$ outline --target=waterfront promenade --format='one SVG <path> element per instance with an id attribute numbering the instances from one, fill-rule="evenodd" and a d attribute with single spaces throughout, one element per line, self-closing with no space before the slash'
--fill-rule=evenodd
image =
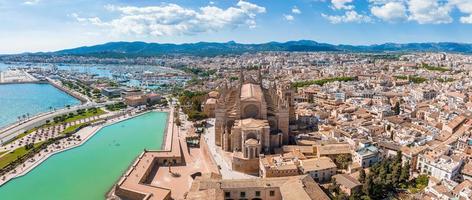
<path id="1" fill-rule="evenodd" d="M 107 102 L 105 103 L 90 103 L 74 106 L 69 108 L 65 108 L 57 110 L 39 114 L 19 123 L 17 122 L 15 123 L 0 129 L 0 145 L 9 141 L 28 130 L 45 124 L 47 120 L 51 121 L 54 117 L 59 116 L 70 113 L 70 112 L 74 112 L 80 109 L 86 109 L 94 107 L 100 107 L 111 104 L 116 102 Z"/>
<path id="2" fill-rule="evenodd" d="M 133 112 L 128 114 L 117 113 L 111 114 L 105 114 L 107 119 L 104 124 L 99 123 L 88 126 L 81 129 L 70 138 L 72 139 L 64 139 L 60 140 L 58 144 L 49 145 L 46 149 L 37 154 L 32 158 L 29 159 L 22 165 L 17 166 L 14 170 L 1 177 L 0 182 L 0 186 L 4 184 L 12 179 L 25 175 L 46 160 L 51 156 L 69 149 L 77 147 L 83 144 L 104 127 L 134 117 L 147 113 L 148 112 L 135 113 L 137 112 Z"/>
<path id="3" fill-rule="evenodd" d="M 34 116 L 27 119 L 23 121 L 13 123 L 4 127 L 0 127 L 0 145 L 1 145 L 16 137 L 18 135 L 28 130 L 39 126 L 46 123 L 47 119 L 51 121 L 54 117 L 69 113 L 74 112 L 80 109 L 86 109 L 94 107 L 99 107 L 116 103 L 117 102 L 111 101 L 103 103 L 95 103 L 86 96 L 75 91 L 73 91 L 63 86 L 61 82 L 46 77 L 47 82 L 56 88 L 80 100 L 84 104 L 71 107 L 47 112 L 39 113 Z M 24 76 L 35 78 L 26 72 L 22 71 L 26 74 L 28 74 Z M 30 79 L 21 79 L 20 83 L 23 82 Z M 10 71 L 2 72 L 0 73 L 3 74 Z"/>

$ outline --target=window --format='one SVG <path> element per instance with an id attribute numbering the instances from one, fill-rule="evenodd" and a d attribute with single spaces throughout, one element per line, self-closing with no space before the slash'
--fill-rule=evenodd
<path id="1" fill-rule="evenodd" d="M 275 191 L 272 190 L 272 192 L 271 190 L 269 195 L 271 196 L 275 196 Z"/>
<path id="2" fill-rule="evenodd" d="M 255 194 L 255 196 L 259 197 L 260 195 L 260 191 L 256 191 Z"/>
<path id="3" fill-rule="evenodd" d="M 240 192 L 240 197 L 245 197 L 246 196 L 245 192 Z"/>
<path id="4" fill-rule="evenodd" d="M 231 196 L 230 193 L 231 192 L 225 192 L 225 198 L 229 198 Z"/>

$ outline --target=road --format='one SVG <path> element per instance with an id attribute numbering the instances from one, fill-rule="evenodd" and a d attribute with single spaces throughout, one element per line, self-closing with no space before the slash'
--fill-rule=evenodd
<path id="1" fill-rule="evenodd" d="M 0 144 L 4 143 L 22 133 L 25 131 L 44 124 L 48 120 L 52 120 L 54 117 L 66 114 L 72 112 L 74 112 L 79 109 L 87 109 L 93 107 L 100 107 L 106 105 L 115 103 L 116 102 L 96 103 L 92 103 L 91 102 L 84 104 L 75 106 L 68 108 L 64 108 L 59 110 L 42 113 L 32 117 L 26 121 L 20 123 L 20 124 L 16 123 L 12 125 L 5 127 L 0 130 Z"/>

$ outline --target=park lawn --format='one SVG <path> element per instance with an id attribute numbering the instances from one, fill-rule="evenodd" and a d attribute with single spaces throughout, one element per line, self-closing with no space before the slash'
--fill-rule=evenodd
<path id="1" fill-rule="evenodd" d="M 316 85 L 323 86 L 324 84 L 333 82 L 338 81 L 342 82 L 357 81 L 357 77 L 330 77 L 332 78 L 327 78 L 316 80 L 309 80 L 296 82 L 292 83 L 292 86 L 296 88 L 298 88 L 316 84 Z"/>
<path id="2" fill-rule="evenodd" d="M 423 63 L 422 66 L 424 68 L 430 71 L 434 71 L 445 72 L 450 71 L 450 69 L 440 66 L 431 66 L 427 64 Z"/>
<path id="3" fill-rule="evenodd" d="M 32 148 L 28 150 L 23 146 L 23 147 L 18 148 L 13 151 L 8 153 L 1 157 L 0 158 L 0 169 L 4 168 L 6 166 L 17 159 L 19 157 L 21 157 L 25 155 L 30 151 L 34 149 Z M 45 142 L 38 142 L 40 143 L 35 143 L 34 146 L 35 148 L 40 146 Z"/>
<path id="4" fill-rule="evenodd" d="M 414 75 L 415 76 L 411 76 L 397 75 L 398 76 L 393 76 L 396 78 L 402 80 L 408 80 L 409 77 L 409 82 L 418 84 L 421 83 L 426 82 L 427 80 L 426 78 Z"/>
<path id="5" fill-rule="evenodd" d="M 74 131 L 75 130 L 81 126 L 87 123 L 79 123 L 81 124 L 77 124 L 69 127 L 63 130 L 65 131 L 61 132 L 61 134 L 65 134 L 64 135 Z"/>
<path id="6" fill-rule="evenodd" d="M 442 83 L 452 82 L 455 81 L 453 78 L 437 78 L 436 80 Z"/>
<path id="7" fill-rule="evenodd" d="M 62 132 L 61 133 L 61 134 L 65 134 L 64 135 L 72 132 L 81 126 L 85 125 L 86 124 L 90 125 L 90 124 L 98 121 L 100 120 L 93 120 L 91 121 L 82 123 L 71 126 L 67 128 Z"/>
<path id="8" fill-rule="evenodd" d="M 120 102 L 115 104 L 109 105 L 108 104 L 105 108 L 110 111 L 117 111 L 123 109 L 127 107 L 126 104 L 122 103 L 124 102 Z"/>
<path id="9" fill-rule="evenodd" d="M 78 115 L 73 116 L 75 117 L 68 118 L 63 122 L 66 123 L 67 123 L 82 119 L 89 118 L 87 117 L 99 116 L 106 113 L 105 111 L 100 108 L 97 108 L 97 112 L 95 113 L 92 112 L 87 110 L 84 114 Z"/>

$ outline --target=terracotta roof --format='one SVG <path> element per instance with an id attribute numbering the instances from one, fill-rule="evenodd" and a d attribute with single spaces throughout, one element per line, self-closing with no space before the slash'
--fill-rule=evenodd
<path id="1" fill-rule="evenodd" d="M 297 200 L 301 199 L 314 200 L 329 200 L 329 198 L 312 178 L 308 175 L 286 177 L 251 179 L 233 179 L 229 180 L 213 179 L 206 178 L 204 175 L 196 178 L 192 184 L 191 189 L 188 194 L 187 199 L 223 199 L 223 193 L 219 191 L 224 191 L 227 189 L 237 189 L 272 188 L 280 191 L 281 195 L 284 200 Z"/>
<path id="2" fill-rule="evenodd" d="M 208 96 L 211 98 L 218 98 L 219 94 L 220 93 L 216 91 L 213 91 L 209 92 Z"/>
<path id="3" fill-rule="evenodd" d="M 243 100 L 247 100 L 251 99 L 258 100 L 262 101 L 262 97 L 263 95 L 261 87 L 258 85 L 250 83 L 248 83 L 243 85 L 242 84 L 240 98 Z"/>
<path id="4" fill-rule="evenodd" d="M 461 172 L 463 174 L 470 176 L 472 176 L 472 163 L 468 163 L 466 164 L 465 164 Z"/>
<path id="5" fill-rule="evenodd" d="M 250 118 L 246 119 L 239 120 L 240 124 L 242 128 L 261 128 L 267 126 L 269 126 L 269 124 L 267 120 L 262 120 Z"/>
<path id="6" fill-rule="evenodd" d="M 337 183 L 351 189 L 361 185 L 361 183 L 359 181 L 347 174 L 338 174 L 331 177 L 335 179 Z"/>
<path id="7" fill-rule="evenodd" d="M 319 155 L 340 154 L 350 154 L 351 152 L 351 148 L 349 144 L 345 143 L 338 143 L 336 144 L 331 144 L 317 145 L 317 150 Z"/>
<path id="8" fill-rule="evenodd" d="M 334 168 L 336 168 L 336 165 L 330 158 L 326 157 L 321 157 L 319 158 L 318 158 L 303 160 L 300 161 L 302 168 L 303 171 L 305 172 L 322 170 Z"/>

